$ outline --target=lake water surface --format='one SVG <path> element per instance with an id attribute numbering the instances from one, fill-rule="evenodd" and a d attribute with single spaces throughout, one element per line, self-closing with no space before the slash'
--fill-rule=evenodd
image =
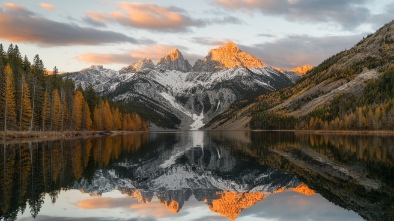
<path id="1" fill-rule="evenodd" d="M 283 221 L 298 220 L 302 221 L 311 220 L 321 221 L 332 220 L 394 220 L 394 137 L 376 136 L 320 135 L 295 134 L 291 132 L 203 131 L 186 131 L 182 132 L 157 132 L 84 139 L 61 140 L 41 142 L 12 142 L 0 144 L 0 220 L 162 220 L 272 220 Z"/>

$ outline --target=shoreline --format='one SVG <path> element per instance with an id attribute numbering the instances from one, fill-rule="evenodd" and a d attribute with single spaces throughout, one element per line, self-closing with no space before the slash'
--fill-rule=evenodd
<path id="1" fill-rule="evenodd" d="M 138 133 L 142 133 L 144 131 L 30 131 L 32 132 L 26 131 L 0 131 L 0 143 L 14 141 L 32 140 L 37 141 L 55 140 L 60 139 L 70 139 L 85 138 L 105 136 L 112 136 L 124 134 Z"/>
<path id="2" fill-rule="evenodd" d="M 261 130 L 257 129 L 251 130 L 217 130 L 213 129 L 212 131 L 240 131 L 261 132 L 292 132 L 296 134 L 308 134 L 329 135 L 380 135 L 384 136 L 385 135 L 390 136 L 394 136 L 394 130 L 390 131 L 391 130 L 367 130 L 363 131 L 353 130 Z"/>

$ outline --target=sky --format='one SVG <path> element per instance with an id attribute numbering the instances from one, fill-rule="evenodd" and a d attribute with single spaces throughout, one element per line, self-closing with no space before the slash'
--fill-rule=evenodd
<path id="1" fill-rule="evenodd" d="M 209 206 L 202 201 L 198 201 L 193 195 L 184 203 L 178 214 L 174 214 L 159 202 L 158 198 L 155 195 L 150 203 L 139 203 L 136 198 L 130 197 L 115 190 L 110 192 L 105 193 L 101 196 L 91 196 L 87 193 L 83 194 L 78 190 L 68 190 L 60 192 L 55 204 L 52 204 L 50 196 L 46 194 L 43 204 L 37 217 L 32 218 L 27 208 L 23 214 L 19 213 L 17 217 L 21 221 L 67 221 L 71 220 L 92 221 L 156 221 L 160 220 L 165 221 L 189 220 L 194 221 L 229 221 L 229 219 L 217 213 L 210 211 Z M 281 193 L 272 194 L 254 205 L 247 208 L 242 211 L 236 221 L 326 221 L 335 220 L 358 221 L 364 220 L 358 214 L 335 205 L 324 198 L 319 194 L 308 196 L 287 190 Z"/>
<path id="2" fill-rule="evenodd" d="M 0 2 L 0 42 L 6 50 L 11 43 L 19 46 L 22 55 L 27 55 L 30 61 L 38 53 L 49 71 L 55 66 L 62 72 L 78 71 L 93 65 L 103 65 L 107 68 L 118 70 L 143 58 L 150 58 L 155 62 L 167 52 L 177 47 L 192 65 L 198 59 L 203 59 L 211 49 L 232 41 L 238 45 L 240 49 L 253 55 L 267 64 L 288 70 L 306 64 L 315 66 L 330 56 L 353 46 L 365 36 L 372 33 L 385 24 L 394 19 L 394 3 L 390 0 L 211 0 L 152 0 L 148 1 L 72 0 L 14 0 Z"/>

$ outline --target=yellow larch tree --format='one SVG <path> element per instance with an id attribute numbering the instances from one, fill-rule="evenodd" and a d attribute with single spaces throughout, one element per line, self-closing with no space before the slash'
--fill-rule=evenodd
<path id="1" fill-rule="evenodd" d="M 45 91 L 42 105 L 42 130 L 46 130 L 48 126 L 49 124 L 50 126 L 50 116 L 51 110 L 50 103 L 50 99 L 48 91 Z"/>
<path id="2" fill-rule="evenodd" d="M 88 103 L 85 101 L 84 100 L 83 109 L 83 125 L 82 125 L 84 130 L 91 130 L 92 128 L 93 123 L 91 117 L 91 111 L 90 111 Z"/>
<path id="3" fill-rule="evenodd" d="M 103 110 L 104 126 L 104 130 L 105 130 L 109 131 L 113 129 L 113 118 L 109 103 L 107 102 L 109 101 L 105 101 L 104 103 Z"/>
<path id="4" fill-rule="evenodd" d="M 11 68 L 8 64 L 4 69 L 4 76 L 2 84 L 2 90 L 0 102 L 0 123 L 2 124 L 2 128 L 4 131 L 8 130 L 12 130 L 15 129 L 16 125 L 16 109 L 14 88 L 13 81 L 13 73 Z"/>
<path id="5" fill-rule="evenodd" d="M 81 91 L 77 90 L 79 91 L 76 91 L 74 96 L 73 103 L 72 119 L 73 121 L 73 130 L 80 130 L 82 125 L 82 112 L 84 100 L 84 98 Z"/>
<path id="6" fill-rule="evenodd" d="M 61 101 L 58 90 L 54 88 L 53 93 L 53 116 L 52 120 L 53 130 L 57 131 L 61 129 L 62 107 Z"/>
<path id="7" fill-rule="evenodd" d="M 31 103 L 30 92 L 29 87 L 26 81 L 24 76 L 22 76 L 22 80 L 21 103 L 20 109 L 21 113 L 20 114 L 20 130 L 27 130 L 30 128 L 30 124 L 32 113 Z"/>
<path id="8" fill-rule="evenodd" d="M 121 130 L 122 128 L 122 116 L 121 112 L 120 112 L 118 107 L 117 106 L 113 113 L 114 131 L 115 130 Z"/>

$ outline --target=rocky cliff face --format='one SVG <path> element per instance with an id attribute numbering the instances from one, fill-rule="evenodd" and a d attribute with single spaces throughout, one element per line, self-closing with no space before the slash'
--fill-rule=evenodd
<path id="1" fill-rule="evenodd" d="M 241 51 L 234 43 L 230 42 L 224 46 L 211 50 L 204 61 L 196 62 L 192 72 L 189 63 L 179 50 L 175 49 L 169 52 L 154 66 L 151 60 L 145 59 L 126 67 L 119 71 L 114 71 L 100 67 L 91 68 L 82 71 L 63 75 L 64 77 L 73 79 L 76 83 L 85 87 L 92 83 L 95 90 L 102 95 L 115 100 L 133 104 L 143 118 L 161 127 L 187 129 L 198 129 L 210 120 L 228 108 L 235 101 L 241 99 L 250 99 L 262 94 L 277 90 L 294 84 L 300 77 L 297 73 L 278 70 L 270 66 L 264 66 L 264 63 L 251 55 Z"/>
<path id="2" fill-rule="evenodd" d="M 155 66 L 151 59 L 148 59 L 146 58 L 139 61 L 121 69 L 119 72 L 120 73 L 134 73 L 140 71 L 144 69 L 153 69 Z"/>
<path id="3" fill-rule="evenodd" d="M 308 65 L 305 65 L 298 67 L 292 69 L 291 71 L 300 74 L 298 75 L 303 75 L 307 73 L 307 72 L 313 68 L 312 66 L 307 64 Z"/>
<path id="4" fill-rule="evenodd" d="M 173 49 L 164 55 L 159 61 L 156 66 L 156 68 L 162 71 L 174 70 L 183 72 L 187 72 L 191 70 L 191 66 L 188 61 L 184 58 L 181 52 L 177 49 Z"/>
<path id="5" fill-rule="evenodd" d="M 251 55 L 240 50 L 237 45 L 232 42 L 230 42 L 225 45 L 215 49 L 212 49 L 208 54 L 203 60 L 198 60 L 193 67 L 193 71 L 202 72 L 212 72 L 225 69 L 236 68 L 260 68 L 264 66 L 263 62 Z"/>

